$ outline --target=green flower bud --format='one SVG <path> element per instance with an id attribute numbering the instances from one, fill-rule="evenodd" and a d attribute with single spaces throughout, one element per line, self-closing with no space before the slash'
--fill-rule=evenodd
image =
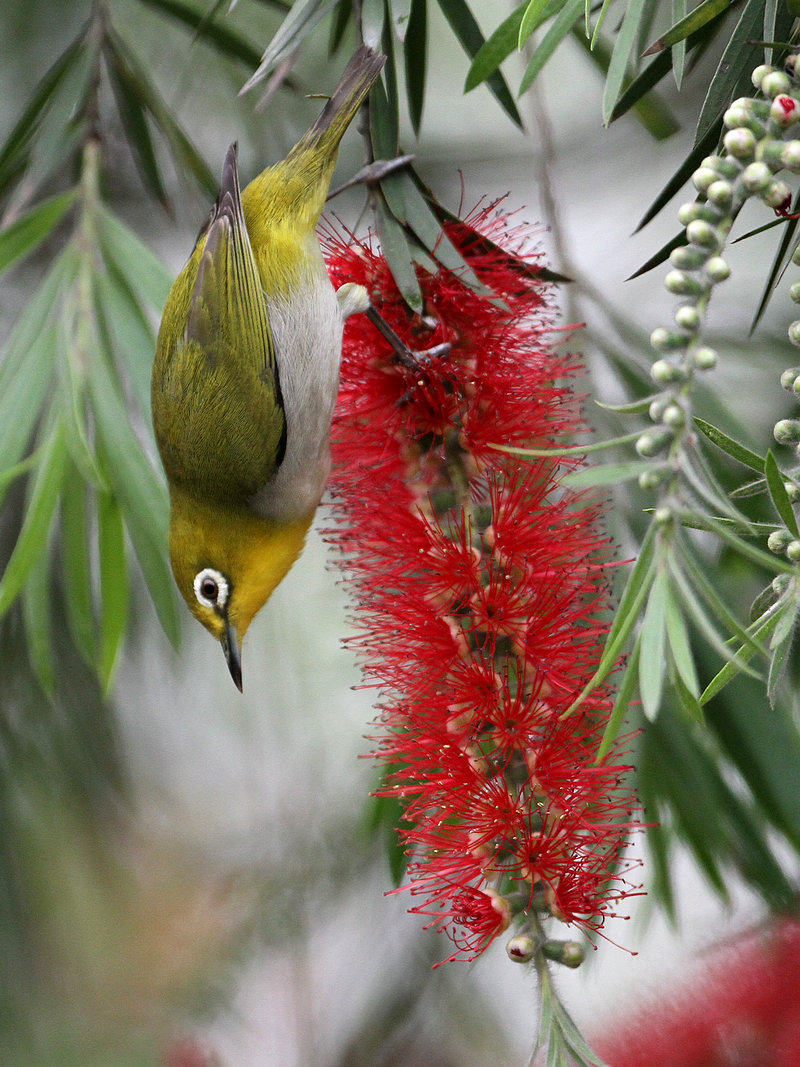
<path id="1" fill-rule="evenodd" d="M 774 68 L 765 64 L 761 64 L 754 69 L 751 75 L 751 81 L 755 88 L 760 89 L 764 78 L 769 74 L 773 73 Z"/>
<path id="2" fill-rule="evenodd" d="M 725 135 L 723 142 L 726 151 L 737 159 L 748 160 L 753 158 L 757 142 L 755 135 L 749 129 L 739 128 L 729 130 Z"/>
<path id="3" fill-rule="evenodd" d="M 780 378 L 780 383 L 783 389 L 787 391 L 794 391 L 795 381 L 800 374 L 800 367 L 791 367 L 783 371 Z"/>
<path id="4" fill-rule="evenodd" d="M 673 520 L 673 514 L 671 509 L 665 506 L 661 506 L 655 510 L 653 517 L 655 522 L 659 525 L 664 526 L 670 524 Z"/>
<path id="5" fill-rule="evenodd" d="M 745 128 L 751 131 L 758 138 L 763 137 L 766 131 L 764 124 L 755 117 L 750 108 L 732 106 L 723 114 L 723 124 L 730 130 Z"/>
<path id="6" fill-rule="evenodd" d="M 759 193 L 768 187 L 773 178 L 772 172 L 765 162 L 761 161 L 756 161 L 747 165 L 742 172 L 742 180 L 747 190 L 752 193 Z"/>
<path id="7" fill-rule="evenodd" d="M 792 262 L 796 265 L 800 265 L 800 244 L 794 249 L 791 258 Z"/>
<path id="8" fill-rule="evenodd" d="M 661 326 L 652 331 L 650 338 L 651 345 L 656 351 L 663 352 L 672 352 L 681 350 L 686 348 L 689 339 L 686 334 L 675 331 L 669 331 Z"/>
<path id="9" fill-rule="evenodd" d="M 800 540 L 793 540 L 786 546 L 786 555 L 789 560 L 794 563 L 800 562 Z"/>
<path id="10" fill-rule="evenodd" d="M 720 248 L 720 240 L 716 227 L 703 220 L 698 220 L 691 221 L 686 228 L 687 237 L 690 243 L 716 251 Z"/>
<path id="11" fill-rule="evenodd" d="M 682 204 L 678 211 L 678 219 L 684 227 L 696 219 L 700 219 L 713 224 L 718 223 L 722 215 L 715 206 L 710 204 L 694 201 Z"/>
<path id="12" fill-rule="evenodd" d="M 692 182 L 697 190 L 703 194 L 710 186 L 718 180 L 718 176 L 716 172 L 710 168 L 700 167 L 692 174 Z"/>
<path id="13" fill-rule="evenodd" d="M 648 408 L 648 413 L 651 420 L 656 423 L 660 422 L 665 409 L 672 401 L 671 397 L 662 395 L 653 399 Z"/>
<path id="14" fill-rule="evenodd" d="M 776 441 L 781 444 L 794 444 L 800 441 L 800 421 L 791 419 L 784 419 L 779 421 L 774 425 L 773 434 Z"/>
<path id="15" fill-rule="evenodd" d="M 693 305 L 683 305 L 675 311 L 675 320 L 678 326 L 687 331 L 694 332 L 698 330 L 701 323 L 701 317 L 697 308 Z"/>
<path id="16" fill-rule="evenodd" d="M 681 245 L 673 249 L 669 257 L 671 263 L 676 269 L 685 270 L 693 270 L 700 269 L 709 257 L 709 250 L 701 248 L 697 246 Z"/>
<path id="17" fill-rule="evenodd" d="M 635 448 L 638 454 L 646 459 L 654 456 L 668 447 L 672 439 L 672 432 L 662 429 L 660 430 L 645 430 L 639 437 L 635 443 Z"/>
<path id="18" fill-rule="evenodd" d="M 715 155 L 704 157 L 699 167 L 713 170 L 719 177 L 731 179 L 737 177 L 741 169 L 739 163 L 729 157 Z"/>
<path id="19" fill-rule="evenodd" d="M 794 504 L 800 501 L 800 487 L 796 482 L 787 480 L 783 482 L 784 489 L 791 503 Z"/>
<path id="20" fill-rule="evenodd" d="M 709 200 L 720 208 L 728 209 L 733 201 L 733 188 L 730 182 L 724 179 L 720 179 L 711 183 L 706 190 L 706 194 Z"/>
<path id="21" fill-rule="evenodd" d="M 790 324 L 787 332 L 790 340 L 794 345 L 800 346 L 800 320 L 796 320 Z"/>
<path id="22" fill-rule="evenodd" d="M 638 483 L 641 489 L 647 491 L 653 491 L 662 483 L 668 471 L 664 470 L 651 470 L 642 471 L 638 478 Z"/>
<path id="23" fill-rule="evenodd" d="M 782 159 L 783 150 L 785 146 L 785 142 L 781 139 L 769 139 L 765 138 L 758 143 L 755 154 L 756 160 L 764 163 L 774 172 L 781 170 L 783 166 Z"/>
<path id="24" fill-rule="evenodd" d="M 788 586 L 791 579 L 788 574 L 779 574 L 772 580 L 771 585 L 773 592 L 779 597 L 784 593 Z"/>
<path id="25" fill-rule="evenodd" d="M 775 554 L 783 554 L 787 546 L 793 539 L 791 534 L 785 529 L 776 529 L 769 534 L 767 542 L 768 549 Z"/>
<path id="26" fill-rule="evenodd" d="M 771 207 L 776 208 L 782 208 L 786 203 L 791 201 L 791 191 L 788 185 L 784 182 L 780 180 L 774 180 L 761 194 L 762 199 Z"/>
<path id="27" fill-rule="evenodd" d="M 569 941 L 563 942 L 555 940 L 549 940 L 542 945 L 542 951 L 544 956 L 551 961 L 560 963 L 573 969 L 579 967 L 584 960 L 585 956 L 584 950 L 580 943 Z"/>
<path id="28" fill-rule="evenodd" d="M 716 351 L 706 346 L 702 346 L 695 349 L 692 353 L 692 359 L 695 366 L 700 370 L 709 370 L 715 367 L 718 358 Z"/>
<path id="29" fill-rule="evenodd" d="M 791 286 L 789 292 L 790 297 L 795 303 L 800 303 L 800 281 L 795 281 Z"/>
<path id="30" fill-rule="evenodd" d="M 760 86 L 763 93 L 769 97 L 774 98 L 781 94 L 788 93 L 791 87 L 791 82 L 787 75 L 778 71 L 773 71 L 763 77 Z"/>
<path id="31" fill-rule="evenodd" d="M 509 940 L 506 945 L 506 950 L 509 957 L 512 961 L 520 963 L 527 963 L 534 957 L 536 949 L 536 945 L 533 939 L 528 935 L 517 935 Z"/>
<path id="32" fill-rule="evenodd" d="M 795 173 L 800 172 L 800 140 L 794 140 L 786 141 L 781 151 L 780 159 L 783 166 L 790 171 Z"/>
<path id="33" fill-rule="evenodd" d="M 720 256 L 714 256 L 708 260 L 706 267 L 706 274 L 709 280 L 713 284 L 717 284 L 726 280 L 730 275 L 730 268 L 726 261 Z"/>
<path id="34" fill-rule="evenodd" d="M 673 270 L 668 272 L 664 280 L 664 283 L 667 290 L 675 295 L 692 296 L 699 296 L 705 292 L 706 286 L 699 280 L 682 271 Z"/>
<path id="35" fill-rule="evenodd" d="M 682 407 L 674 403 L 670 403 L 663 413 L 663 424 L 672 429 L 676 429 L 681 427 L 685 421 L 685 413 Z"/>

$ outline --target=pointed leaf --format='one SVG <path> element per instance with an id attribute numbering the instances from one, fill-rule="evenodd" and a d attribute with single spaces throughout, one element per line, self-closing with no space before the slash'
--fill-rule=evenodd
<path id="1" fill-rule="evenodd" d="M 483 35 L 472 13 L 465 0 L 439 0 L 439 5 L 454 33 L 471 60 L 473 60 L 485 42 Z M 524 124 L 503 76 L 499 71 L 496 71 L 485 80 L 487 85 L 502 108 L 515 124 L 521 128 Z"/>
<path id="2" fill-rule="evenodd" d="M 517 48 L 521 50 L 528 39 L 541 23 L 543 14 L 548 4 L 548 0 L 528 0 L 528 4 L 523 13 L 518 33 Z"/>
<path id="3" fill-rule="evenodd" d="M 537 77 L 558 46 L 570 32 L 576 20 L 580 18 L 583 7 L 583 0 L 565 0 L 564 5 L 533 52 L 521 80 L 518 96 L 522 96 Z"/>
<path id="4" fill-rule="evenodd" d="M 405 41 L 404 54 L 407 93 L 409 113 L 415 134 L 419 134 L 424 106 L 427 71 L 428 34 L 427 19 L 427 0 L 413 0 Z"/>
<path id="5" fill-rule="evenodd" d="M 211 19 L 179 0 L 139 0 L 139 2 L 156 9 L 191 29 L 203 40 L 225 56 L 242 61 L 249 67 L 258 66 L 261 57 L 258 50 L 252 47 L 246 39 L 240 36 L 226 26 Z"/>
<path id="6" fill-rule="evenodd" d="M 672 62 L 676 88 L 680 91 L 685 70 L 686 52 L 686 37 L 672 45 Z M 673 24 L 681 21 L 686 15 L 686 0 L 672 0 L 672 14 Z"/>
<path id="7" fill-rule="evenodd" d="M 665 262 L 675 248 L 688 244 L 688 240 L 685 229 L 684 229 L 664 245 L 640 267 L 625 280 L 629 281 L 637 278 Z"/>
<path id="8" fill-rule="evenodd" d="M 39 246 L 60 222 L 77 195 L 74 189 L 44 200 L 22 217 L 0 232 L 0 272 L 5 270 L 14 263 L 23 258 Z"/>
<path id="9" fill-rule="evenodd" d="M 122 514 L 116 499 L 110 494 L 102 493 L 98 495 L 97 519 L 98 523 L 98 544 L 100 567 L 101 618 L 101 634 L 99 671 L 104 690 L 108 692 L 122 641 L 127 627 L 129 590 L 128 585 L 128 570 Z"/>
<path id="10" fill-rule="evenodd" d="M 766 458 L 764 470 L 771 499 L 781 519 L 786 527 L 796 538 L 800 537 L 797 520 L 795 513 L 784 484 L 784 478 L 779 469 L 777 463 L 771 450 L 768 450 Z"/>
<path id="11" fill-rule="evenodd" d="M 606 756 L 619 734 L 630 708 L 639 675 L 640 642 L 636 642 L 632 652 L 625 666 L 621 682 L 618 686 L 617 693 L 613 708 L 606 725 L 603 736 L 596 758 L 598 763 Z"/>
<path id="12" fill-rule="evenodd" d="M 750 73 L 753 62 L 753 40 L 757 38 L 763 26 L 763 0 L 750 1 L 746 5 L 730 38 L 708 88 L 696 128 L 695 143 L 699 142 L 718 121 L 731 101 L 743 93 L 752 92 Z"/>
<path id="13" fill-rule="evenodd" d="M 690 34 L 695 32 L 726 11 L 731 4 L 732 0 L 704 0 L 688 15 L 680 20 L 645 50 L 644 55 L 646 56 L 671 47 L 678 42 L 686 39 Z"/>
<path id="14" fill-rule="evenodd" d="M 407 240 L 400 225 L 382 202 L 378 202 L 376 209 L 377 228 L 382 250 L 403 299 L 418 313 L 422 313 L 423 301 Z"/>
<path id="15" fill-rule="evenodd" d="M 794 239 L 798 223 L 797 213 L 800 206 L 800 191 L 794 197 L 789 217 L 785 222 L 781 240 L 764 283 L 761 297 L 750 327 L 751 333 L 755 330 L 784 271 L 795 248 Z"/>
<path id="16" fill-rule="evenodd" d="M 8 563 L 0 581 L 0 617 L 6 613 L 21 591 L 32 569 L 47 548 L 51 521 L 57 505 L 67 455 L 62 424 L 58 421 L 46 433 L 39 460 L 33 475 L 26 503 L 25 518 Z"/>
<path id="17" fill-rule="evenodd" d="M 240 95 L 245 93 L 265 78 L 279 63 L 296 49 L 320 21 L 332 11 L 338 0 L 296 0 L 261 58 L 256 70 L 240 90 Z"/>
<path id="18" fill-rule="evenodd" d="M 38 681 L 45 693 L 52 695 L 55 689 L 55 675 L 51 631 L 52 607 L 50 597 L 50 571 L 51 557 L 49 549 L 49 539 L 47 537 L 43 552 L 34 561 L 21 594 L 22 612 L 29 661 L 32 665 Z"/>
<path id="19" fill-rule="evenodd" d="M 666 672 L 666 641 L 667 575 L 665 570 L 659 568 L 656 572 L 650 591 L 639 637 L 637 642 L 640 648 L 639 663 L 639 686 L 643 710 L 646 717 L 652 720 L 657 715 L 660 705 L 664 679 Z"/>
<path id="20" fill-rule="evenodd" d="M 644 0 L 628 0 L 621 26 L 616 36 L 604 89 L 602 110 L 604 123 L 608 125 L 628 74 L 637 39 L 637 33 L 644 6 Z"/>
<path id="21" fill-rule="evenodd" d="M 465 94 L 486 80 L 517 47 L 521 23 L 526 9 L 526 0 L 524 0 L 490 35 L 475 55 L 466 77 L 464 88 Z"/>
<path id="22" fill-rule="evenodd" d="M 413 0 L 388 0 L 391 16 L 391 20 L 394 30 L 396 36 L 399 41 L 404 42 L 410 25 L 411 11 Z"/>
<path id="23" fill-rule="evenodd" d="M 753 654 L 750 648 L 743 647 L 736 652 L 735 658 L 728 661 L 707 685 L 700 698 L 700 703 L 705 704 L 719 693 L 741 670 L 741 663 L 750 659 Z M 785 599 L 772 607 L 756 625 L 750 627 L 749 631 L 753 637 L 760 640 L 770 635 L 780 620 L 781 616 L 788 608 Z"/>
<path id="24" fill-rule="evenodd" d="M 715 445 L 727 454 L 749 468 L 763 474 L 765 470 L 765 460 L 760 456 L 700 417 L 695 416 L 693 421 L 695 426 Z"/>
<path id="25" fill-rule="evenodd" d="M 634 232 L 638 232 L 660 212 L 663 208 L 685 185 L 699 165 L 703 158 L 711 153 L 718 142 L 723 122 L 720 120 L 711 127 L 706 135 L 692 150 L 670 179 L 639 221 Z"/>
<path id="26" fill-rule="evenodd" d="M 623 483 L 634 478 L 638 478 L 643 472 L 659 469 L 657 464 L 650 464 L 640 461 L 630 461 L 630 462 L 592 466 L 588 466 L 579 470 L 569 472 L 561 478 L 561 484 L 574 490 L 594 486 Z"/>
<path id="27" fill-rule="evenodd" d="M 129 286 L 136 294 L 139 301 L 147 303 L 159 314 L 162 310 L 172 284 L 172 278 L 164 265 L 134 233 L 111 212 L 103 208 L 100 212 L 101 224 L 99 234 L 104 256 L 111 260 L 119 274 L 126 279 Z"/>
<path id="28" fill-rule="evenodd" d="M 96 638 L 96 626 L 93 606 L 91 565 L 89 551 L 90 533 L 86 484 L 71 461 L 66 465 L 60 511 L 61 521 L 61 554 L 64 571 L 64 587 L 67 621 L 74 644 L 88 664 L 95 668 Z"/>
<path id="29" fill-rule="evenodd" d="M 699 699 L 700 689 L 685 620 L 676 601 L 672 588 L 668 585 L 666 595 L 666 624 L 667 634 L 671 655 L 679 676 L 688 691 L 696 701 Z"/>

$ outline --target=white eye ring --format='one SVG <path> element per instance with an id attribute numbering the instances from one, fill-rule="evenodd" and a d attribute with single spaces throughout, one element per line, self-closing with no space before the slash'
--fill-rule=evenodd
<path id="1" fill-rule="evenodd" d="M 193 584 L 195 594 L 198 601 L 201 605 L 219 611 L 224 609 L 227 603 L 229 594 L 229 585 L 227 579 L 218 571 L 212 568 L 205 568 L 195 576 Z"/>

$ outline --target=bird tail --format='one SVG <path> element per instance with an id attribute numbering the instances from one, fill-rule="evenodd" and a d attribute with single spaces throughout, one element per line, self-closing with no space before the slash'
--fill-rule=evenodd
<path id="1" fill-rule="evenodd" d="M 314 124 L 287 156 L 287 162 L 293 161 L 298 156 L 323 149 L 326 156 L 335 154 L 342 137 L 380 73 L 386 61 L 385 57 L 376 53 L 368 46 L 362 45 L 354 54 L 348 64 L 337 87 Z"/>

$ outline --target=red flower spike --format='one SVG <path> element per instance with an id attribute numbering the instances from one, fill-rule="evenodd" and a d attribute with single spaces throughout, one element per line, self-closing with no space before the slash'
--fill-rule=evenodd
<path id="1" fill-rule="evenodd" d="M 605 635 L 613 547 L 600 528 L 598 503 L 561 487 L 560 480 L 579 460 L 514 457 L 496 445 L 557 447 L 585 428 L 568 381 L 579 370 L 573 357 L 556 353 L 549 294 L 523 250 L 528 232 L 491 204 L 445 231 L 495 297 L 473 291 L 453 272 L 417 270 L 426 316 L 415 316 L 401 299 L 386 262 L 370 245 L 328 237 L 328 268 L 335 286 L 350 281 L 366 286 L 374 306 L 413 352 L 449 342 L 450 352 L 407 369 L 365 316 L 352 316 L 345 327 L 339 404 L 333 426 L 334 471 L 331 486 L 337 523 L 326 535 L 337 547 L 356 602 L 352 642 L 366 679 L 381 690 L 381 716 L 374 755 L 389 768 L 382 794 L 400 797 L 406 805 L 401 837 L 410 857 L 408 886 L 417 903 L 410 909 L 449 934 L 456 948 L 447 960 L 475 958 L 527 908 L 547 909 L 561 920 L 598 931 L 616 903 L 633 893 L 620 866 L 633 818 L 625 766 L 593 762 L 612 703 L 608 691 L 599 688 L 571 718 L 560 719 L 597 668 Z"/>

